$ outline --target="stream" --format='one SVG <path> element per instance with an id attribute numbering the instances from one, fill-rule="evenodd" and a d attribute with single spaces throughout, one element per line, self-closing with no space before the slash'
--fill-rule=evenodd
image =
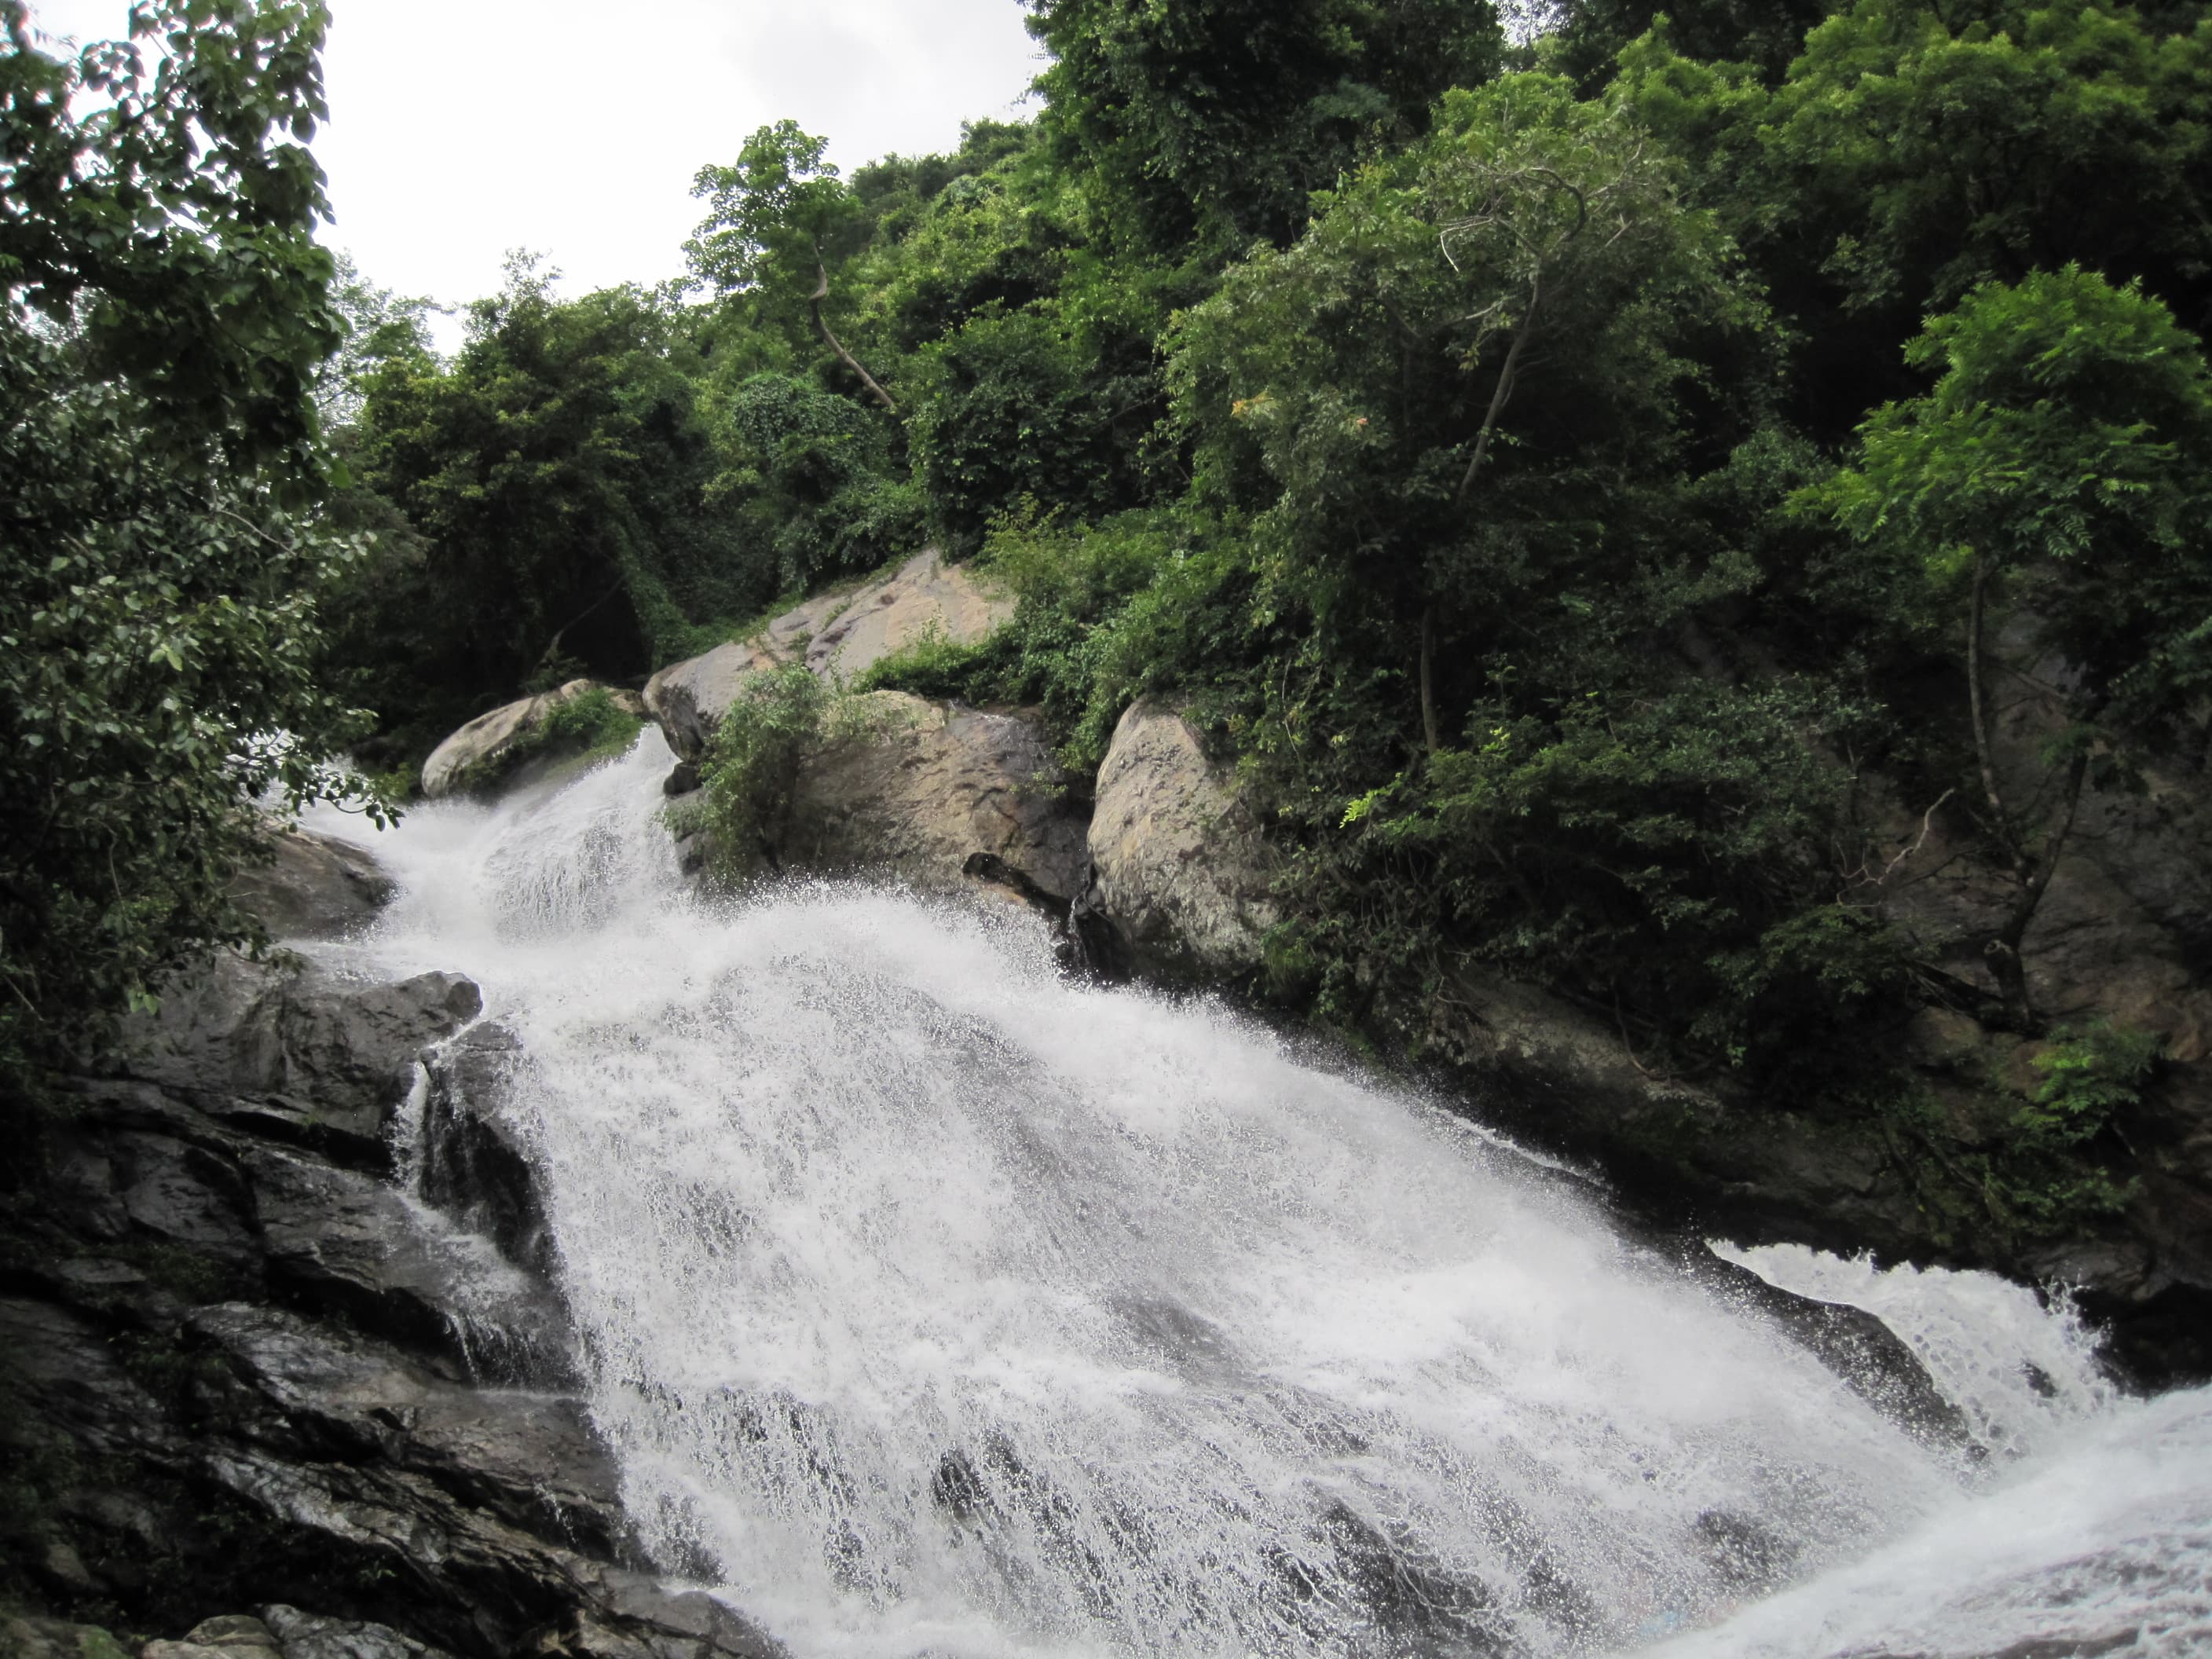
<path id="1" fill-rule="evenodd" d="M 1667 1659 L 2022 1659 L 2212 1654 L 2212 1389 L 2124 1398 L 2066 1306 L 1987 1275 L 1872 1267 L 1796 1249 L 1716 1249 L 1783 1288 L 1873 1311 L 1915 1351 L 1971 1429 L 1971 1443 L 1887 1420 L 1770 1319 L 1609 1225 L 1600 1188 L 1430 1103 L 1377 1084 L 1213 1003 L 1070 983 L 1030 915 L 847 883 L 789 885 L 739 902 L 704 898 L 681 878 L 659 816 L 670 753 L 650 726 L 627 757 L 494 805 L 423 805 L 391 833 L 327 816 L 312 824 L 373 845 L 402 892 L 366 938 L 308 950 L 340 968 L 466 972 L 521 1044 L 507 1102 L 538 1168 L 595 1425 L 615 1454 L 638 1535 L 673 1579 L 709 1588 L 783 1639 L 797 1659 L 1013 1656 L 1665 1656 Z"/>

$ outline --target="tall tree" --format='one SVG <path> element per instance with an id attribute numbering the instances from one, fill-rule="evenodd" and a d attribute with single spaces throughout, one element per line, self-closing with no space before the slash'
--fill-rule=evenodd
<path id="1" fill-rule="evenodd" d="M 1105 211 L 1132 222 L 1117 227 L 1131 242 L 1170 251 L 1196 236 L 1220 252 L 1235 252 L 1251 237 L 1287 242 L 1304 222 L 1310 192 L 1328 186 L 1383 141 L 1402 141 L 1425 130 L 1430 106 L 1447 86 L 1475 84 L 1496 71 L 1504 45 L 1496 10 L 1486 0 L 1192 0 L 1170 6 L 1143 0 L 1031 0 L 1030 30 L 1055 59 L 1037 82 L 1048 103 L 1044 124 L 1066 158 L 1095 174 Z"/>
<path id="2" fill-rule="evenodd" d="M 1927 395 L 1881 410 L 1863 425 L 1858 464 L 1808 496 L 1901 573 L 1899 589 L 1949 619 L 1958 646 L 1983 830 L 2014 878 L 2014 896 L 1984 943 L 1985 958 L 2011 1017 L 2025 1024 L 2034 1018 L 2021 957 L 2028 929 L 2069 841 L 2084 787 L 2123 780 L 2146 749 L 2170 743 L 2212 678 L 2212 386 L 2201 347 L 2156 300 L 2073 267 L 1975 289 L 1954 312 L 1933 320 L 1907 353 L 1913 365 L 1942 373 Z M 2041 776 L 2010 776 L 1999 751 L 1995 703 L 2023 688 L 2051 716 Z M 2033 641 L 2027 660 L 1999 661 L 1994 646 L 2004 622 Z"/>
<path id="3" fill-rule="evenodd" d="M 827 139 L 806 134 L 787 119 L 756 130 L 732 167 L 704 167 L 695 179 L 694 195 L 709 199 L 709 213 L 685 248 L 694 272 L 721 293 L 765 288 L 784 295 L 804 295 L 809 320 L 823 342 L 884 411 L 896 413 L 896 403 L 834 332 L 823 312 L 831 296 L 830 260 L 850 249 L 838 246 L 863 225 L 862 202 L 826 160 Z"/>
<path id="4" fill-rule="evenodd" d="M 225 896 L 230 874 L 263 846 L 257 799 L 273 788 L 295 806 L 319 798 L 377 805 L 362 784 L 325 760 L 361 724 L 320 686 L 316 596 L 349 554 L 305 517 L 325 483 L 313 388 L 340 331 L 326 294 L 333 267 L 311 235 L 324 210 L 321 175 L 304 145 L 324 113 L 318 57 L 328 17 L 310 0 L 167 0 L 133 7 L 131 37 L 58 58 L 40 46 L 21 0 L 0 0 L 0 1071 L 20 1074 L 78 1051 L 124 1004 L 151 995 L 168 970 L 208 945 L 251 934 Z"/>

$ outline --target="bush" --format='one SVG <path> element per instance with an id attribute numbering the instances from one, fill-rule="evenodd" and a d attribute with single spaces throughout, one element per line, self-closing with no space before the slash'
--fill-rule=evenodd
<path id="1" fill-rule="evenodd" d="M 709 836 L 715 872 L 726 880 L 739 878 L 761 864 L 776 869 L 800 764 L 821 740 L 831 694 L 804 665 L 793 665 L 754 676 L 723 716 L 708 746 L 701 771 L 704 826 Z"/>
<path id="2" fill-rule="evenodd" d="M 2163 1049 L 2162 1041 L 2152 1034 L 2099 1020 L 2081 1030 L 2063 1027 L 2053 1032 L 2051 1044 L 2032 1061 L 2045 1079 L 2015 1118 L 2014 1127 L 2023 1143 L 2037 1149 L 2056 1149 L 2086 1145 L 2111 1125 L 2116 1109 L 2136 1103 Z"/>

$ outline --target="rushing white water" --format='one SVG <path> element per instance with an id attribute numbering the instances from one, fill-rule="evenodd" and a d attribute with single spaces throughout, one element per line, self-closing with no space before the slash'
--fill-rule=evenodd
<path id="1" fill-rule="evenodd" d="M 1442 1111 L 1297 1060 L 1273 1037 L 1216 1008 L 1065 983 L 1031 920 L 848 885 L 790 889 L 738 907 L 689 894 L 657 818 L 668 754 L 650 731 L 627 759 L 496 807 L 432 805 L 374 843 L 404 891 L 371 936 L 337 951 L 385 969 L 465 970 L 523 1044 L 509 1103 L 538 1156 L 598 1425 L 617 1453 L 640 1534 L 673 1574 L 714 1588 L 810 1659 L 817 1655 L 1397 1655 L 1942 1656 L 2212 1652 L 2212 1394 L 2116 1401 L 2069 1318 L 1981 1275 L 1887 1273 L 1800 1252 L 1725 1251 L 1777 1283 L 1875 1311 L 1919 1351 L 1993 1455 L 1978 1460 L 1886 1421 L 1777 1329 L 1619 1238 L 1578 1186 Z"/>

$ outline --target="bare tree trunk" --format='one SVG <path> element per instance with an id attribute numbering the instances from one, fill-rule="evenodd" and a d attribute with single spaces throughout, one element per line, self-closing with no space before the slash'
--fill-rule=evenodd
<path id="1" fill-rule="evenodd" d="M 2024 873 L 2020 890 L 1998 932 L 1984 943 L 1984 955 L 1997 981 L 2008 1018 L 2024 1027 L 2033 1026 L 2036 1018 L 2028 994 L 2021 954 L 2025 936 L 2067 846 L 2085 784 L 2089 756 L 2079 750 L 2069 762 L 2057 821 L 2047 835 L 2042 852 Z"/>
<path id="2" fill-rule="evenodd" d="M 1967 652 L 1971 720 L 1981 780 L 2003 851 L 2014 861 L 2016 873 L 2024 861 L 2024 854 L 2014 841 L 2013 827 L 2002 798 L 1986 707 L 1984 678 L 1982 663 L 1987 572 L 1982 554 L 1976 552 L 1968 629 Z"/>
<path id="3" fill-rule="evenodd" d="M 1521 360 L 1534 329 L 1543 295 L 1540 267 L 1531 278 L 1528 306 L 1503 363 L 1467 467 L 1455 493 L 1454 507 L 1462 506 L 1472 489 L 1502 415 L 1515 389 Z M 1442 747 L 1433 690 L 1433 664 L 1436 629 L 1436 607 L 1432 599 L 1425 608 L 1421 621 L 1419 676 L 1425 744 L 1427 753 L 1432 756 Z"/>
<path id="4" fill-rule="evenodd" d="M 821 307 L 828 296 L 830 286 L 825 264 L 817 257 L 817 285 L 808 299 L 810 313 L 820 337 L 846 366 L 860 380 L 874 398 L 887 412 L 896 414 L 896 405 L 891 398 L 839 340 L 828 325 Z"/>
<path id="5" fill-rule="evenodd" d="M 2007 1020 L 2022 1030 L 2033 1029 L 2037 1018 L 2028 992 L 2022 956 L 2025 938 L 2069 842 L 2086 782 L 2089 757 L 2087 750 L 2078 750 L 2069 762 L 2056 817 L 2037 851 L 2030 851 L 2028 827 L 2014 822 L 2007 808 L 1996 752 L 1996 740 L 1984 668 L 1988 565 L 1979 551 L 1976 552 L 1968 624 L 1967 653 L 1971 719 L 1980 779 L 2001 850 L 2010 861 L 2016 892 L 1998 927 L 1984 943 L 1984 956 L 1998 988 Z"/>
<path id="6" fill-rule="evenodd" d="M 1486 454 L 1503 411 L 1515 389 L 1520 362 L 1528 339 L 1533 336 L 1542 296 L 1540 266 L 1531 278 L 1528 307 L 1504 362 L 1471 457 L 1455 495 L 1455 506 L 1462 505 L 1473 486 L 1480 467 Z"/>

